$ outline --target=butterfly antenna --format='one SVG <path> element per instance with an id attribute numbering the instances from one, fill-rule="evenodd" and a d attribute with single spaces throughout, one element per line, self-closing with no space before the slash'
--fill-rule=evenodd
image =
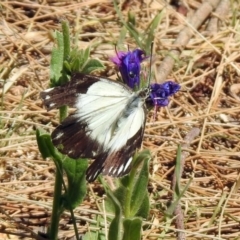
<path id="1" fill-rule="evenodd" d="M 119 59 L 120 59 L 117 51 L 117 45 L 115 43 L 115 52 L 118 58 Z"/>
<path id="2" fill-rule="evenodd" d="M 150 53 L 151 51 L 150 56 L 150 63 L 149 74 L 148 77 L 149 75 L 148 80 L 148 88 L 150 88 L 151 77 L 152 63 L 153 48 L 153 43 L 152 41 L 151 46 Z"/>

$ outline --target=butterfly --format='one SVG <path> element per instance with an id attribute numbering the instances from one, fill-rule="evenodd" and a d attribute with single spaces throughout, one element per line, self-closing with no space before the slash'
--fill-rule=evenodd
<path id="1" fill-rule="evenodd" d="M 147 109 L 145 103 L 150 93 L 150 88 L 147 87 L 135 92 L 131 88 L 124 84 L 110 79 L 98 77 L 81 73 L 75 73 L 71 76 L 71 80 L 63 85 L 45 90 L 40 95 L 44 105 L 48 111 L 65 105 L 76 108 L 75 112 L 62 121 L 58 127 L 51 134 L 52 141 L 61 153 L 65 154 L 74 159 L 81 158 L 90 158 L 94 159 L 93 163 L 88 167 L 86 174 L 87 181 L 91 182 L 95 180 L 100 173 L 115 177 L 121 177 L 129 172 L 134 153 L 141 145 L 143 137 L 146 120 Z"/>

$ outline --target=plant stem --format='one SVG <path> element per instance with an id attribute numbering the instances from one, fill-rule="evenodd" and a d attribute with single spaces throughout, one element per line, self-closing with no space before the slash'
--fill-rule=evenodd
<path id="1" fill-rule="evenodd" d="M 51 240 L 57 240 L 60 217 L 63 211 L 61 202 L 62 186 L 63 182 L 62 173 L 63 169 L 62 164 L 60 161 L 54 161 L 56 166 L 56 172 L 55 181 L 54 192 L 53 201 L 52 214 L 50 228 L 49 232 L 49 236 Z M 67 106 L 63 106 L 59 108 L 60 122 L 61 122 L 65 119 L 67 115 L 68 108 Z"/>
<path id="2" fill-rule="evenodd" d="M 68 109 L 68 107 L 64 105 L 65 106 L 60 107 L 59 112 L 60 123 L 67 117 Z"/>
<path id="3" fill-rule="evenodd" d="M 50 239 L 53 240 L 57 240 L 58 238 L 58 229 L 60 218 L 62 212 L 61 201 L 62 182 L 62 166 L 58 165 L 59 167 L 56 168 L 55 184 L 54 189 L 53 205 L 52 210 L 51 222 L 50 227 L 49 234 L 48 234 Z"/>

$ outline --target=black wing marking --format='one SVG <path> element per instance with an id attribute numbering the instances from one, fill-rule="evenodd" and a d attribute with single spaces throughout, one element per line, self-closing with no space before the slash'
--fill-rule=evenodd
<path id="1" fill-rule="evenodd" d="M 125 175 L 129 172 L 131 168 L 131 164 L 133 156 L 136 150 L 140 148 L 142 142 L 144 130 L 145 123 L 144 123 L 142 128 L 130 139 L 128 139 L 127 144 L 117 151 L 115 152 L 110 153 L 110 152 L 102 154 L 103 155 L 98 156 L 95 160 L 90 166 L 87 171 L 87 180 L 90 182 L 94 181 L 101 172 L 102 172 L 103 175 L 106 175 L 114 177 L 120 177 Z"/>
<path id="2" fill-rule="evenodd" d="M 138 150 L 141 146 L 142 141 L 144 133 L 146 118 L 144 118 L 142 124 L 141 128 L 139 128 L 138 132 L 132 137 L 128 139 L 125 145 L 117 151 L 116 151 L 109 155 L 105 162 L 104 163 L 103 174 L 115 177 L 119 177 L 124 175 L 128 173 L 130 169 L 130 165 L 132 160 L 132 158 L 137 148 Z M 146 114 L 146 110 L 144 107 L 145 112 Z"/>
<path id="3" fill-rule="evenodd" d="M 86 75 L 82 73 L 74 73 L 71 77 L 71 81 L 70 81 L 65 84 L 58 87 L 51 88 L 44 91 L 40 93 L 40 96 L 43 101 L 44 105 L 47 109 L 47 111 L 49 111 L 53 109 L 58 108 L 64 105 L 66 105 L 70 107 L 74 107 L 77 99 L 78 95 L 82 93 L 82 94 L 86 93 L 89 87 L 93 84 L 100 80 L 99 79 L 99 78 L 94 76 L 88 75 Z"/>
<path id="4" fill-rule="evenodd" d="M 51 135 L 53 144 L 57 147 L 60 152 L 67 155 L 72 158 L 76 159 L 81 157 L 86 158 L 92 158 L 96 157 L 99 153 L 103 151 L 102 146 L 98 143 L 96 139 L 91 139 L 88 135 L 89 130 L 86 123 L 78 121 L 78 116 L 73 114 L 68 117 L 53 131 Z"/>

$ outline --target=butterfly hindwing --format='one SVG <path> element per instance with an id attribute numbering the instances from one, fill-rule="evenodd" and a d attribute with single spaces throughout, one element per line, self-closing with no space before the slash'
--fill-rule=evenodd
<path id="1" fill-rule="evenodd" d="M 51 135 L 53 144 L 58 148 L 60 152 L 67 155 L 72 158 L 76 159 L 82 157 L 92 158 L 96 157 L 97 153 L 102 151 L 101 147 L 96 140 L 90 138 L 87 134 L 89 130 L 85 122 L 79 123 L 78 116 L 73 114 L 68 117 L 53 131 Z"/>
<path id="2" fill-rule="evenodd" d="M 125 146 L 124 146 L 118 150 L 113 152 L 109 155 L 104 163 L 103 174 L 105 175 L 109 175 L 115 177 L 119 177 L 124 175 L 128 173 L 129 172 L 129 168 L 132 161 L 133 156 L 135 153 L 136 149 L 140 148 L 141 146 L 144 130 L 144 128 L 145 122 L 142 127 L 139 130 L 133 137 L 128 139 Z M 122 161 L 122 158 L 126 159 L 124 160 L 126 161 Z"/>
<path id="3" fill-rule="evenodd" d="M 121 122 L 119 127 L 109 143 L 109 148 L 107 152 L 104 157 L 102 156 L 97 157 L 95 161 L 92 163 L 87 172 L 87 179 L 92 182 L 95 178 L 95 173 L 98 169 L 102 169 L 103 174 L 115 177 L 119 177 L 124 175 L 128 173 L 129 169 L 132 159 L 134 152 L 135 154 L 136 149 L 140 148 L 142 141 L 145 125 L 146 120 L 145 116 L 146 109 L 141 107 L 132 109 L 131 115 L 121 118 Z"/>

